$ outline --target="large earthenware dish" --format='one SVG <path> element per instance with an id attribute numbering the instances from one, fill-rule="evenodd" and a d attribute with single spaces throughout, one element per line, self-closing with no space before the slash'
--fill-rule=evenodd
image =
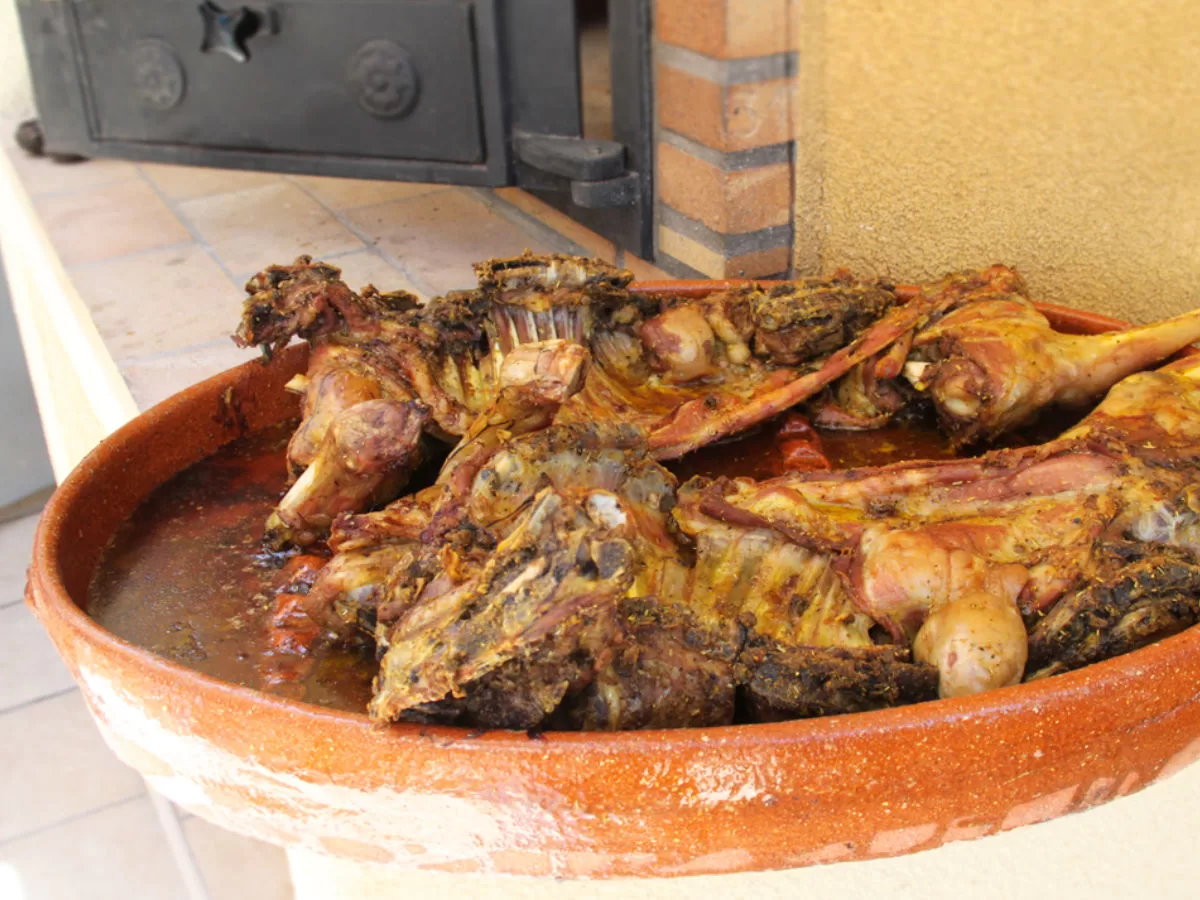
<path id="1" fill-rule="evenodd" d="M 623 733 L 473 734 L 461 729 L 399 725 L 380 729 L 360 715 L 332 711 L 230 685 L 164 660 L 105 631 L 86 614 L 86 590 L 101 552 L 116 529 L 155 487 L 232 439 L 298 414 L 298 402 L 282 385 L 305 365 L 305 348 L 294 346 L 266 367 L 254 360 L 174 396 L 125 426 L 89 455 L 60 487 L 41 518 L 27 596 L 77 680 L 109 744 L 157 789 L 192 811 L 229 828 L 277 843 L 406 867 L 564 876 L 660 876 L 777 868 L 902 854 L 1037 822 L 1117 798 L 1180 769 L 1200 754 L 1200 629 L 1193 629 L 1140 651 L 1051 679 L 964 698 L 826 719 L 705 729 Z M 1121 327 L 1111 319 L 1060 308 L 1042 307 L 1062 330 L 1092 332 Z M 720 285 L 658 283 L 639 289 L 702 294 Z"/>

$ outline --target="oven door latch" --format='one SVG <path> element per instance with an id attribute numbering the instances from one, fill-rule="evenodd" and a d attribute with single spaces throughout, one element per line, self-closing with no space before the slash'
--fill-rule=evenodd
<path id="1" fill-rule="evenodd" d="M 626 147 L 615 141 L 549 134 L 517 133 L 514 139 L 518 185 L 525 189 L 569 192 L 575 205 L 590 209 L 624 207 L 636 204 L 640 193 L 640 175 L 626 170 Z"/>

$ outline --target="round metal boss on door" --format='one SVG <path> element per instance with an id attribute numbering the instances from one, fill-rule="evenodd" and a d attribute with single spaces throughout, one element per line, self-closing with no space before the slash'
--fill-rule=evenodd
<path id="1" fill-rule="evenodd" d="M 406 117 L 416 105 L 420 91 L 419 74 L 408 52 L 395 42 L 380 39 L 366 42 L 351 57 L 348 64 L 346 80 L 359 106 L 370 115 L 383 119 L 396 119 Z"/>
<path id="2" fill-rule="evenodd" d="M 160 111 L 170 110 L 182 101 L 186 88 L 186 78 L 183 66 L 172 47 L 162 39 L 146 38 L 135 42 L 130 54 L 133 70 L 133 82 L 144 105 Z"/>

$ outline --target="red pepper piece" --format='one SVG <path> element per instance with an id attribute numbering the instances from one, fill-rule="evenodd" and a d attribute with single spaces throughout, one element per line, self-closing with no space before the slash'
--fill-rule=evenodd
<path id="1" fill-rule="evenodd" d="M 800 440 L 787 440 L 780 442 L 779 447 L 782 456 L 783 468 L 785 472 L 822 470 L 830 470 L 832 466 L 819 447 L 808 441 Z"/>

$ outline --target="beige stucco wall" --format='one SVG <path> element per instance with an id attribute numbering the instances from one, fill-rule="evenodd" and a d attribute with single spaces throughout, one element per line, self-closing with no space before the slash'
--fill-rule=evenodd
<path id="1" fill-rule="evenodd" d="M 1200 306 L 1200 4 L 1192 0 L 1007 0 L 993 3 L 932 0 L 796 0 L 800 65 L 798 90 L 797 267 L 805 271 L 847 264 L 860 271 L 907 279 L 997 261 L 1014 264 L 1025 274 L 1036 297 L 1142 319 Z"/>

